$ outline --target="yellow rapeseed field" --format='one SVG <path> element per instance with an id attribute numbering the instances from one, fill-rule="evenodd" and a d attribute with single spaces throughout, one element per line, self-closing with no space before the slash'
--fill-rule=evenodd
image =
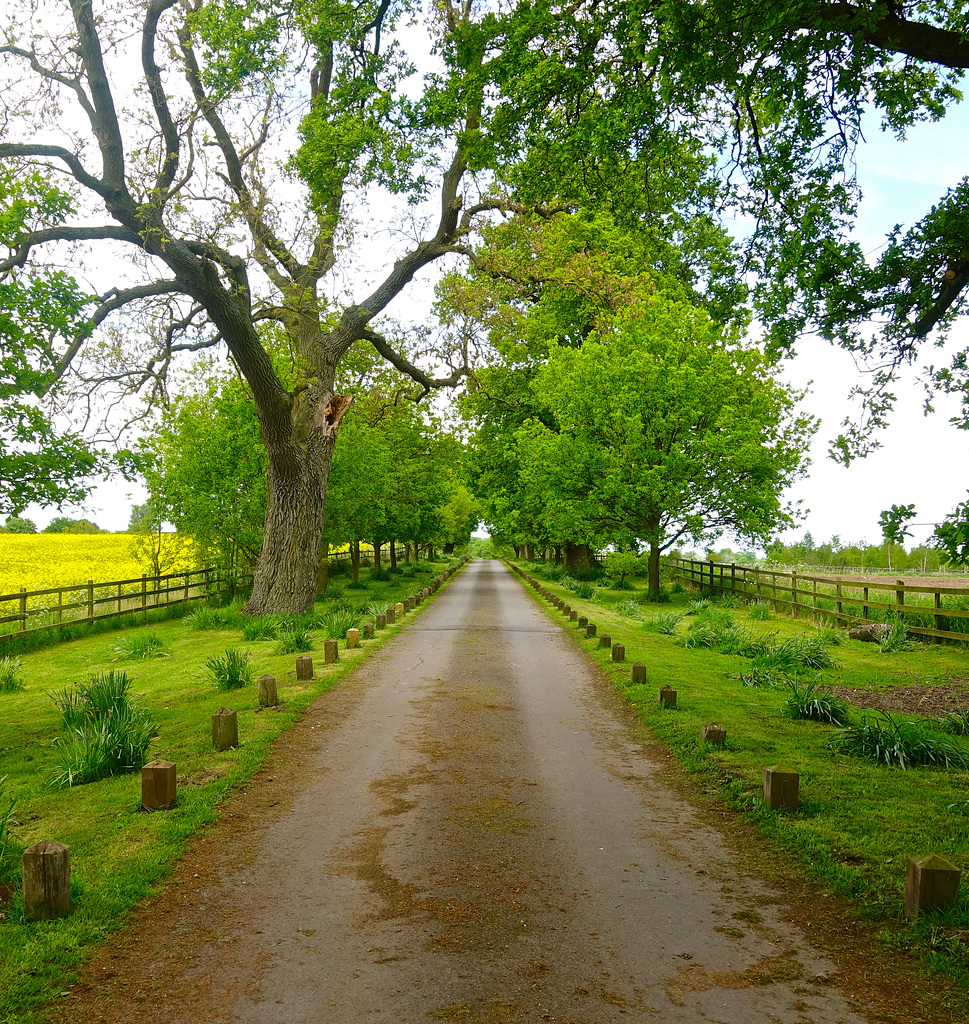
<path id="1" fill-rule="evenodd" d="M 17 593 L 22 587 L 30 591 L 84 584 L 92 579 L 96 584 L 134 579 L 151 572 L 149 562 L 136 551 L 136 536 L 129 534 L 40 534 L 0 534 L 0 596 Z M 192 568 L 190 557 L 182 557 L 168 572 L 182 571 Z M 35 606 L 46 602 L 40 600 L 30 602 Z"/>

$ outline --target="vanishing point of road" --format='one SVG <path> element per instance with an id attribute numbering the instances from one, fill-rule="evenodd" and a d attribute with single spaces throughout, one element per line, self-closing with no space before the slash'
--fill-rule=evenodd
<path id="1" fill-rule="evenodd" d="M 229 804 L 220 824 L 190 851 L 169 885 L 87 969 L 81 986 L 61 1004 L 58 1020 L 151 1024 L 349 1024 L 403 1022 L 610 1024 L 630 1019 L 681 1024 L 864 1024 L 860 1009 L 833 984 L 835 969 L 786 918 L 776 893 L 747 875 L 716 829 L 662 780 L 662 769 L 634 736 L 629 717 L 563 627 L 549 617 L 502 564 L 476 560 L 459 573 L 382 649 L 315 702 L 300 723 L 280 740 L 269 767 Z"/>

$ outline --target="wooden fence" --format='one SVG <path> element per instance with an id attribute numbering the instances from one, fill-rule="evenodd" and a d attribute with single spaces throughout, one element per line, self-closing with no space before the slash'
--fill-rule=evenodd
<path id="1" fill-rule="evenodd" d="M 897 578 L 894 582 L 853 581 L 849 579 L 740 565 L 671 557 L 665 560 L 675 577 L 713 594 L 733 594 L 747 601 L 765 601 L 796 617 L 802 614 L 816 621 L 829 620 L 840 626 L 862 624 L 868 621 L 883 621 L 893 613 L 899 616 L 909 632 L 941 640 L 969 641 L 969 588 L 934 577 L 928 585 L 914 585 Z"/>
<path id="2" fill-rule="evenodd" d="M 188 572 L 104 582 L 89 581 L 85 584 L 31 591 L 22 588 L 19 592 L 0 596 L 0 644 L 27 633 L 57 628 L 66 625 L 91 622 L 127 613 L 137 613 L 208 597 L 233 593 L 239 587 L 249 587 L 252 582 L 252 573 L 232 574 L 211 567 Z"/>

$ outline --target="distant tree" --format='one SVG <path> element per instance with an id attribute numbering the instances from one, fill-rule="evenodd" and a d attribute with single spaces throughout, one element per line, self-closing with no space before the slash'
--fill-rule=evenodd
<path id="1" fill-rule="evenodd" d="M 37 528 L 35 523 L 29 519 L 16 516 L 9 516 L 5 524 L 7 532 L 19 534 L 30 534 L 37 533 Z"/>
<path id="2" fill-rule="evenodd" d="M 66 528 L 63 532 L 70 534 L 94 534 L 104 532 L 102 529 L 92 522 L 86 519 L 81 519 Z"/>
<path id="3" fill-rule="evenodd" d="M 893 504 L 890 508 L 881 512 L 878 520 L 886 546 L 887 551 L 888 569 L 892 568 L 891 562 L 892 544 L 901 545 L 905 537 L 911 535 L 905 524 L 916 515 L 914 504 L 902 505 Z"/>
<path id="4" fill-rule="evenodd" d="M 44 528 L 42 532 L 47 533 L 62 533 L 75 524 L 76 520 L 69 517 L 59 516 L 51 520 L 51 522 Z"/>
<path id="5" fill-rule="evenodd" d="M 137 532 L 143 520 L 150 515 L 149 506 L 146 502 L 145 504 L 134 504 L 131 509 L 128 523 L 127 532 Z"/>
<path id="6" fill-rule="evenodd" d="M 934 530 L 934 543 L 943 553 L 949 563 L 961 566 L 969 565 L 969 500 L 960 503 Z"/>

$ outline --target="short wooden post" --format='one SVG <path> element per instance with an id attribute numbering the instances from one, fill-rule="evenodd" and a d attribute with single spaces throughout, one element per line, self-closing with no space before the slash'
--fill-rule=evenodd
<path id="1" fill-rule="evenodd" d="M 313 661 L 311 656 L 307 654 L 302 654 L 297 656 L 295 664 L 296 670 L 296 678 L 299 680 L 308 680 L 313 678 L 314 670 Z"/>
<path id="2" fill-rule="evenodd" d="M 360 637 L 360 630 L 355 628 L 346 630 L 346 646 L 348 650 L 354 649 L 358 646 Z"/>
<path id="3" fill-rule="evenodd" d="M 585 629 L 588 625 L 588 617 L 584 616 L 579 616 L 577 622 L 579 629 Z"/>
<path id="4" fill-rule="evenodd" d="M 142 789 L 142 807 L 147 810 L 169 809 L 175 801 L 177 781 L 175 764 L 164 760 L 155 760 L 143 766 L 141 775 Z"/>
<path id="5" fill-rule="evenodd" d="M 701 742 L 723 747 L 726 737 L 726 729 L 718 724 L 706 724 L 701 727 Z"/>
<path id="6" fill-rule="evenodd" d="M 613 644 L 611 650 L 611 658 L 614 663 L 623 662 L 625 658 L 625 649 L 623 644 L 617 643 Z"/>
<path id="7" fill-rule="evenodd" d="M 388 606 L 385 613 L 386 622 L 389 626 L 395 624 L 396 618 L 396 606 Z"/>
<path id="8" fill-rule="evenodd" d="M 386 628 L 387 622 L 387 617 L 386 613 L 378 613 L 376 616 L 376 620 L 375 625 L 377 630 Z"/>
<path id="9" fill-rule="evenodd" d="M 798 615 L 798 598 L 797 575 L 796 571 L 793 571 L 791 575 L 791 609 L 792 617 L 796 619 Z"/>
<path id="10" fill-rule="evenodd" d="M 257 687 L 258 699 L 261 706 L 266 707 L 278 706 L 277 682 L 275 676 L 268 674 L 259 677 L 257 681 Z"/>
<path id="11" fill-rule="evenodd" d="M 562 609 L 564 615 L 569 616 L 571 615 L 572 610 L 571 606 L 563 602 Z"/>
<path id="12" fill-rule="evenodd" d="M 764 800 L 771 808 L 776 810 L 781 808 L 795 810 L 800 806 L 799 795 L 799 775 L 784 765 L 775 765 L 765 768 L 764 787 Z"/>
<path id="13" fill-rule="evenodd" d="M 911 920 L 915 920 L 922 909 L 935 908 L 942 908 L 952 905 L 957 900 L 961 873 L 951 862 L 937 855 L 930 854 L 921 857 L 910 858 L 907 863 L 905 902 L 905 917 Z"/>
<path id="14" fill-rule="evenodd" d="M 631 682 L 634 684 L 646 684 L 646 666 L 642 663 L 637 663 L 632 664 L 631 671 Z"/>
<path id="15" fill-rule="evenodd" d="M 366 638 L 372 638 L 374 634 L 374 623 L 370 621 L 363 622 L 362 631 L 362 635 Z"/>
<path id="16" fill-rule="evenodd" d="M 222 751 L 239 745 L 238 736 L 238 720 L 237 711 L 223 707 L 211 716 L 212 737 L 213 745 L 217 750 Z"/>
<path id="17" fill-rule="evenodd" d="M 397 617 L 399 617 L 403 615 L 405 611 L 405 603 L 399 602 L 393 607 Z"/>
<path id="18" fill-rule="evenodd" d="M 677 691 L 667 684 L 661 687 L 658 694 L 660 706 L 668 708 L 675 708 L 677 705 Z"/>
<path id="19" fill-rule="evenodd" d="M 599 636 L 599 646 L 603 648 L 611 648 L 612 645 L 611 636 L 607 634 L 603 634 Z"/>
<path id="20" fill-rule="evenodd" d="M 597 628 L 596 624 L 592 623 L 588 623 L 586 627 L 586 638 L 593 638 L 596 636 Z"/>
<path id="21" fill-rule="evenodd" d="M 70 855 L 68 846 L 58 842 L 43 840 L 25 850 L 22 857 L 23 889 L 26 917 L 35 920 L 48 920 L 68 915 L 71 910 L 70 881 Z"/>
<path id="22" fill-rule="evenodd" d="M 570 622 L 573 621 L 577 621 L 578 616 L 578 612 L 574 609 L 570 609 L 569 614 L 569 618 Z"/>
<path id="23" fill-rule="evenodd" d="M 336 639 L 328 639 L 324 641 L 324 660 L 325 664 L 330 664 L 335 663 L 338 659 L 338 643 Z"/>

